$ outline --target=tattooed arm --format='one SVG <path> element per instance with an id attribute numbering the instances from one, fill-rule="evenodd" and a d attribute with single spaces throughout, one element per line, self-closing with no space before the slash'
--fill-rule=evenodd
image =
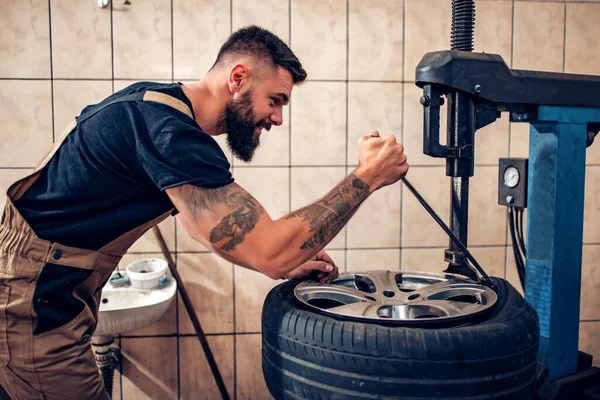
<path id="1" fill-rule="evenodd" d="M 360 204 L 366 199 L 369 194 L 369 187 L 353 173 L 339 183 L 336 187 L 320 200 L 308 206 L 291 213 L 284 218 L 289 219 L 293 219 L 298 218 L 308 223 L 309 227 L 309 238 L 303 242 L 300 248 L 303 250 L 320 249 L 330 242 L 346 223 L 355 212 Z"/>
<path id="2" fill-rule="evenodd" d="M 236 183 L 218 188 L 202 188 L 190 185 L 185 185 L 165 190 L 179 213 L 178 218 L 190 236 L 226 259 L 236 264 L 259 271 L 274 279 L 280 278 L 315 255 L 338 233 L 371 192 L 395 182 L 407 173 L 408 167 L 402 145 L 392 136 L 380 138 L 378 132 L 372 132 L 359 139 L 359 167 L 344 179 L 322 198 L 314 203 L 274 221 L 256 199 Z"/>
<path id="3" fill-rule="evenodd" d="M 177 217 L 191 237 L 231 262 L 259 271 L 276 280 L 318 253 L 342 228 L 369 194 L 369 187 L 352 172 L 319 201 L 292 213 L 274 222 L 256 199 L 236 183 L 212 189 L 186 185 L 166 190 L 179 212 Z"/>

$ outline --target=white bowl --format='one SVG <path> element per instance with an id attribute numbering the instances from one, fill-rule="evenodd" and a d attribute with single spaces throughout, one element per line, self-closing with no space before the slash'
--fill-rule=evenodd
<path id="1" fill-rule="evenodd" d="M 139 260 L 131 263 L 125 268 L 130 279 L 131 284 L 134 288 L 143 289 L 148 289 L 159 288 L 165 285 L 168 278 L 167 273 L 168 263 L 163 259 L 154 258 Z"/>

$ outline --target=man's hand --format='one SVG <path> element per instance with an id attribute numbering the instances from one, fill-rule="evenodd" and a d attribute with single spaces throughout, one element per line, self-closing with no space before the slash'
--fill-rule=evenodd
<path id="1" fill-rule="evenodd" d="M 300 279 L 309 276 L 314 271 L 318 271 L 317 278 L 321 282 L 328 283 L 337 278 L 339 274 L 338 268 L 330 257 L 325 251 L 320 250 L 313 258 L 286 274 L 284 279 Z"/>
<path id="2" fill-rule="evenodd" d="M 394 183 L 406 175 L 409 168 L 403 145 L 397 142 L 395 136 L 391 135 L 380 137 L 379 132 L 374 130 L 363 136 L 358 140 L 359 164 L 355 172 L 356 176 L 368 185 L 371 192 L 383 187 Z"/>

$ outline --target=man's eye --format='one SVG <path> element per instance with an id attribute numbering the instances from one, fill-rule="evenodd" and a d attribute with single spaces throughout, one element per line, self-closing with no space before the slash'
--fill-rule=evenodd
<path id="1" fill-rule="evenodd" d="M 274 98 L 272 97 L 271 99 L 273 103 L 273 105 L 275 105 L 279 104 L 279 100 L 278 98 Z"/>

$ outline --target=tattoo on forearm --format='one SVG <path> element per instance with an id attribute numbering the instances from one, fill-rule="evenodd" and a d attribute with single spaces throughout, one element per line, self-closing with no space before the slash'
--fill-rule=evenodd
<path id="1" fill-rule="evenodd" d="M 289 214 L 286 219 L 299 217 L 308 222 L 310 227 L 311 236 L 301 245 L 301 249 L 304 250 L 323 246 L 330 242 L 355 212 L 360 204 L 365 200 L 369 193 L 369 186 L 352 173 L 343 180 L 331 191 L 324 197 L 315 203 Z"/>
<path id="2" fill-rule="evenodd" d="M 182 187 L 182 196 L 190 211 L 195 215 L 205 210 L 209 210 L 215 206 L 223 204 L 230 208 L 235 210 L 221 219 L 221 221 L 210 231 L 210 243 L 217 243 L 223 240 L 228 240 L 220 247 L 226 251 L 233 250 L 255 226 L 263 213 L 264 209 L 252 196 L 237 184 L 233 183 L 227 186 L 216 188 L 205 188 L 195 187 L 187 185 Z"/>

